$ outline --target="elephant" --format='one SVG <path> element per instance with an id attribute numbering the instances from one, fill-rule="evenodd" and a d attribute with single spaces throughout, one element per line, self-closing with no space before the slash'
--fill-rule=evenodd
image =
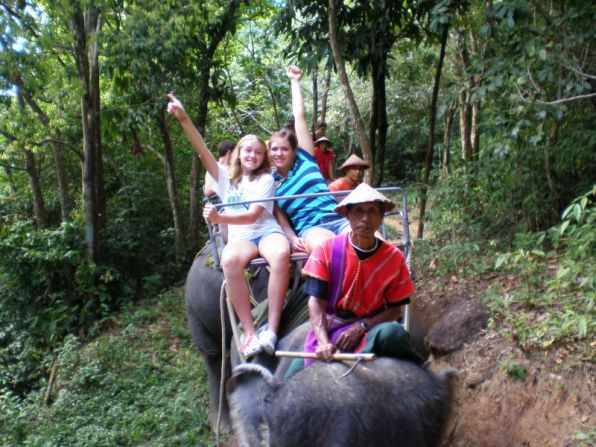
<path id="1" fill-rule="evenodd" d="M 226 306 L 224 306 L 225 337 L 224 344 L 227 354 L 225 360 L 224 376 L 222 381 L 222 321 L 219 300 L 222 282 L 222 273 L 213 267 L 208 243 L 197 255 L 187 275 L 185 287 L 186 312 L 192 339 L 205 363 L 207 372 L 209 396 L 208 402 L 208 422 L 213 432 L 226 431 L 232 428 L 227 400 L 223 399 L 220 406 L 221 385 L 231 376 L 231 367 L 238 364 L 239 360 L 234 346 L 231 342 L 232 334 Z M 298 286 L 293 296 L 288 299 L 291 305 L 284 308 L 280 329 L 280 338 L 277 349 L 301 351 L 306 333 L 311 326 L 307 323 L 294 330 L 294 328 L 307 319 L 306 302 L 308 298 Z M 267 292 L 268 272 L 264 267 L 253 272 L 250 282 L 253 298 L 260 302 L 266 298 Z M 281 361 L 264 353 L 255 357 L 252 362 L 260 365 L 272 372 L 281 380 L 289 363 L 287 359 Z"/>
<path id="2" fill-rule="evenodd" d="M 217 431 L 217 417 L 219 408 L 222 356 L 222 331 L 220 305 L 220 293 L 223 280 L 222 274 L 211 265 L 210 253 L 207 244 L 195 258 L 186 278 L 185 289 L 185 296 L 186 312 L 192 339 L 205 363 L 208 377 L 209 401 L 208 420 L 213 431 Z M 259 269 L 251 281 L 251 286 L 254 298 L 258 301 L 266 299 L 268 274 L 266 269 Z M 232 333 L 227 310 L 224 305 L 225 339 L 225 346 L 229 348 Z M 221 423 L 224 429 L 230 426 L 229 421 L 227 404 L 224 400 L 221 414 L 222 418 Z M 226 379 L 231 374 L 230 362 L 226 360 Z"/>
<path id="3" fill-rule="evenodd" d="M 445 370 L 436 375 L 408 361 L 387 357 L 381 357 L 369 362 L 358 363 L 350 372 L 350 365 L 342 362 L 315 362 L 287 380 L 280 380 L 279 374 L 274 374 L 259 364 L 244 364 L 236 367 L 226 386 L 232 421 L 238 444 L 243 447 L 267 446 L 284 447 L 327 447 L 372 446 L 429 447 L 439 445 L 449 414 L 455 371 L 451 369 Z"/>
<path id="4" fill-rule="evenodd" d="M 222 321 L 220 309 L 220 291 L 223 280 L 222 273 L 213 267 L 208 243 L 196 257 L 187 275 L 185 286 L 185 294 L 186 312 L 192 339 L 205 363 L 207 372 L 209 396 L 208 421 L 213 432 L 218 432 L 218 413 L 221 417 L 219 423 L 223 431 L 231 428 L 227 403 L 224 398 L 220 412 L 220 393 L 222 358 Z M 284 309 L 280 326 L 280 337 L 306 319 L 305 297 L 298 286 L 297 291 L 289 296 L 289 302 Z M 266 268 L 258 268 L 252 272 L 250 284 L 253 297 L 257 302 L 261 302 L 267 297 L 267 286 L 269 275 Z M 227 307 L 224 306 L 225 337 L 226 363 L 224 382 L 231 374 L 231 365 L 240 363 L 235 348 L 231 343 L 232 331 L 229 321 Z M 273 371 L 277 365 L 277 358 L 262 354 L 253 359 Z M 277 345 L 281 349 L 287 349 L 287 342 L 281 338 Z"/>

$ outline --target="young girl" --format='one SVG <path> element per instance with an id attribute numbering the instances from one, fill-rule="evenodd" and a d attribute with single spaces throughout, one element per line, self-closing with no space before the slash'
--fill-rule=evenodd
<path id="1" fill-rule="evenodd" d="M 244 340 L 239 350 L 248 359 L 263 350 L 270 354 L 274 354 L 281 313 L 288 284 L 290 248 L 289 243 L 273 214 L 273 201 L 267 201 L 243 205 L 225 207 L 225 213 L 219 213 L 213 205 L 209 204 L 204 207 L 203 216 L 213 223 L 228 224 L 228 242 L 222 253 L 222 265 L 229 295 L 236 313 L 244 330 Z M 222 199 L 224 203 L 230 203 L 274 197 L 275 189 L 266 144 L 257 136 L 247 135 L 238 142 L 232 154 L 229 171 L 218 164 L 215 158 L 206 146 L 202 137 L 191 121 L 178 99 L 169 93 L 168 112 L 176 117 L 206 169 L 216 182 L 216 192 Z M 270 277 L 268 285 L 269 308 L 268 313 L 268 328 L 256 336 L 251 313 L 248 288 L 244 276 L 244 269 L 249 262 L 260 254 L 270 265 Z"/>

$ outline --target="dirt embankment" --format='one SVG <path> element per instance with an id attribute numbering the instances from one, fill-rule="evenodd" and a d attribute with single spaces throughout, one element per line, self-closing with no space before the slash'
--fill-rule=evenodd
<path id="1" fill-rule="evenodd" d="M 444 446 L 471 447 L 546 447 L 586 446 L 590 443 L 573 438 L 577 432 L 594 432 L 594 373 L 593 364 L 585 362 L 573 362 L 573 367 L 569 366 L 569 352 L 574 346 L 560 346 L 544 351 L 524 352 L 498 330 L 483 328 L 459 348 L 450 353 L 434 356 L 432 363 L 433 370 L 447 365 L 459 371 L 452 417 L 446 433 Z M 421 316 L 424 325 L 431 326 L 452 306 L 461 301 L 474 300 L 480 302 L 490 278 L 465 279 L 451 278 L 443 281 L 419 279 L 417 286 L 417 315 Z"/>

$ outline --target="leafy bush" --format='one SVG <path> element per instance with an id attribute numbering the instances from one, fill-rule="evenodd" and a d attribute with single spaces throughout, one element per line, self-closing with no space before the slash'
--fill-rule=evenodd
<path id="1" fill-rule="evenodd" d="M 215 445 L 206 419 L 207 397 L 205 368 L 194 352 L 186 324 L 181 288 L 176 289 L 144 303 L 141 309 L 154 309 L 150 314 L 157 316 L 145 321 L 145 313 L 128 306 L 118 317 L 117 322 L 131 322 L 120 330 L 115 329 L 85 345 L 75 336 L 66 337 L 63 344 L 54 351 L 56 379 L 50 393 L 52 400 L 51 407 L 44 404 L 46 392 L 30 394 L 27 400 L 9 393 L 0 394 L 0 437 L 6 446 L 28 445 L 33 446 L 101 446 L 168 445 L 176 446 Z"/>
<path id="2" fill-rule="evenodd" d="M 508 358 L 501 363 L 501 370 L 511 377 L 519 380 L 524 381 L 527 377 L 527 373 L 526 368 L 519 364 L 512 358 Z"/>
<path id="3" fill-rule="evenodd" d="M 0 227 L 0 325 L 3 329 L 0 335 L 0 388 L 7 388 L 18 394 L 28 391 L 47 370 L 51 359 L 44 358 L 70 333 L 93 335 L 118 304 L 131 298 L 124 293 L 125 280 L 115 269 L 90 263 L 85 260 L 82 229 L 77 223 L 64 223 L 56 229 L 36 230 L 30 222 L 17 222 L 11 226 Z"/>
<path id="4" fill-rule="evenodd" d="M 596 281 L 596 267 L 593 261 L 596 254 L 596 235 L 594 231 L 596 220 L 596 185 L 591 190 L 578 198 L 564 211 L 562 224 L 552 228 L 548 231 L 517 236 L 513 251 L 500 254 L 496 260 L 495 268 L 512 272 L 520 278 L 521 289 L 510 288 L 506 292 L 501 285 L 489 289 L 485 301 L 493 313 L 493 318 L 501 320 L 511 328 L 514 337 L 522 347 L 535 345 L 546 347 L 557 341 L 593 338 L 596 331 L 596 294 L 594 286 Z"/>

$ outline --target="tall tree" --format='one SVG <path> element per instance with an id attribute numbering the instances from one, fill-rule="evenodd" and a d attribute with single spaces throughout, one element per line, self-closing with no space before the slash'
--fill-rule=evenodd
<path id="1" fill-rule="evenodd" d="M 124 135 L 131 145 L 131 152 L 137 157 L 142 157 L 146 149 L 157 156 L 164 168 L 166 190 L 172 216 L 177 272 L 183 266 L 188 254 L 185 219 L 178 189 L 175 151 L 167 124 L 163 106 L 166 93 L 178 76 L 192 76 L 186 56 L 180 58 L 180 54 L 190 50 L 190 38 L 184 34 L 194 26 L 194 18 L 172 11 L 169 6 L 159 2 L 138 4 L 130 1 L 122 13 L 125 20 L 117 22 L 115 32 L 106 37 L 108 41 L 106 71 L 111 74 L 111 90 L 115 95 L 110 105 L 113 109 L 106 117 L 106 127 L 113 128 L 113 133 Z M 163 29 L 165 33 L 155 34 L 149 30 Z"/>
<path id="2" fill-rule="evenodd" d="M 81 116 L 83 135 L 83 199 L 86 230 L 85 240 L 88 260 L 97 262 L 101 259 L 103 230 L 106 223 L 106 203 L 103 170 L 100 113 L 101 106 L 100 97 L 100 69 L 99 60 L 101 33 L 103 22 L 102 7 L 95 3 L 75 2 L 66 4 L 60 1 L 52 2 L 51 12 L 58 22 L 64 21 L 71 33 L 70 49 L 76 68 L 77 77 L 82 87 L 81 102 Z"/>
<path id="3" fill-rule="evenodd" d="M 184 229 L 183 216 L 177 190 L 173 148 L 169 132 L 166 124 L 165 111 L 162 112 L 157 118 L 157 124 L 162 141 L 164 152 L 163 157 L 160 153 L 160 158 L 166 170 L 166 179 L 168 195 L 170 202 L 175 231 L 175 237 L 176 257 L 177 261 L 182 261 L 185 257 L 186 252 L 185 245 L 186 239 L 183 231 Z"/>
<path id="4" fill-rule="evenodd" d="M 346 99 L 348 102 L 352 118 L 356 127 L 362 152 L 365 160 L 370 163 L 373 159 L 373 155 L 371 151 L 370 143 L 367 135 L 365 126 L 350 86 L 341 49 L 338 40 L 337 14 L 336 9 L 336 0 L 329 0 L 329 9 L 328 13 L 329 27 L 329 39 L 331 46 L 337 71 Z M 368 176 L 365 177 L 365 181 L 370 184 L 371 180 L 371 175 L 367 172 Z"/>
<path id="5" fill-rule="evenodd" d="M 342 49 L 342 56 L 346 63 L 352 63 L 359 75 L 369 77 L 372 81 L 371 112 L 367 148 L 361 148 L 366 159 L 370 147 L 370 162 L 373 169 L 367 171 L 367 176 L 375 185 L 383 180 L 386 139 L 388 127 L 385 84 L 389 75 L 388 62 L 390 51 L 399 39 L 419 39 L 422 35 L 422 25 L 426 20 L 431 4 L 412 0 L 401 2 L 385 0 L 373 2 L 347 2 L 339 1 L 335 3 L 335 14 L 337 25 L 337 35 L 336 40 Z M 276 30 L 290 35 L 293 44 L 288 47 L 288 53 L 305 62 L 307 68 L 312 68 L 323 55 L 330 54 L 330 35 L 327 39 L 328 25 L 323 21 L 331 15 L 324 3 L 313 0 L 301 0 L 288 4 L 276 23 Z M 362 136 L 358 136 L 362 145 Z"/>
<path id="6" fill-rule="evenodd" d="M 61 211 L 62 221 L 70 221 L 71 204 L 66 171 L 62 139 L 59 127 L 52 125 L 50 116 L 42 103 L 51 102 L 48 95 L 43 96 L 47 91 L 47 81 L 52 78 L 48 73 L 48 67 L 51 63 L 52 52 L 44 51 L 42 44 L 42 31 L 39 19 L 34 12 L 23 4 L 17 4 L 12 8 L 6 2 L 1 6 L 7 13 L 1 17 L 4 29 L 11 29 L 10 33 L 0 35 L 0 42 L 3 52 L 3 61 L 0 76 L 6 89 L 17 89 L 22 100 L 29 106 L 46 130 L 47 139 L 53 151 Z"/>
<path id="7" fill-rule="evenodd" d="M 197 77 L 196 81 L 199 94 L 195 124 L 200 133 L 205 136 L 209 100 L 211 99 L 209 87 L 211 70 L 215 53 L 218 47 L 228 33 L 233 33 L 239 19 L 238 12 L 243 0 L 232 0 L 224 3 L 213 16 L 206 6 L 202 12 L 204 20 L 202 27 L 194 36 L 195 51 L 197 52 L 196 65 Z M 190 200 L 189 234 L 190 248 L 194 254 L 200 249 L 199 233 L 201 220 L 200 216 L 202 168 L 197 156 L 193 151 L 192 159 Z"/>
<path id="8" fill-rule="evenodd" d="M 427 189 L 429 182 L 432 165 L 435 136 L 435 128 L 439 88 L 445 54 L 448 35 L 448 24 L 446 20 L 441 26 L 440 48 L 433 88 L 431 104 L 430 108 L 429 131 L 425 162 L 424 175 L 419 204 L 419 220 L 417 234 L 418 239 L 423 239 L 424 223 L 424 217 L 426 208 L 427 194 Z"/>
<path id="9" fill-rule="evenodd" d="M 50 118 L 44 111 L 30 93 L 24 89 L 22 81 L 16 84 L 22 89 L 22 95 L 29 106 L 34 112 L 47 131 L 49 138 L 49 142 L 53 150 L 53 152 L 58 183 L 59 197 L 61 208 L 62 221 L 66 222 L 70 220 L 71 208 L 71 204 L 70 195 L 68 189 L 68 185 L 64 154 L 61 133 L 59 129 L 54 130 L 51 125 Z"/>

